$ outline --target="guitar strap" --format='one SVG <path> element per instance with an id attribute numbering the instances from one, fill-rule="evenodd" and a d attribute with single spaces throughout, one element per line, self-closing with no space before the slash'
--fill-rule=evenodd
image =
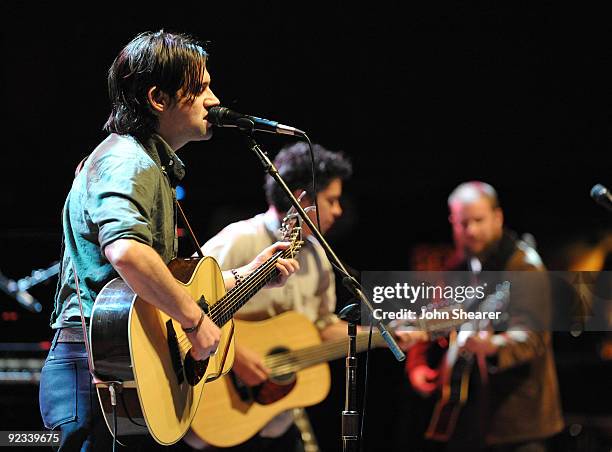
<path id="1" fill-rule="evenodd" d="M 176 202 L 177 210 L 179 214 L 181 219 L 185 226 L 191 241 L 196 250 L 196 252 L 200 258 L 203 258 L 204 256 L 202 252 L 201 247 L 195 235 L 185 214 L 177 199 Z"/>
<path id="2" fill-rule="evenodd" d="M 329 286 L 330 282 L 330 278 L 329 273 L 325 267 L 323 263 L 323 255 L 326 259 L 325 253 L 320 245 L 316 239 L 312 236 L 309 236 L 305 239 L 311 243 L 313 250 L 313 254 L 317 267 L 319 275 L 319 279 L 317 289 L 314 295 L 320 296 L 324 293 Z"/>
<path id="3" fill-rule="evenodd" d="M 87 327 L 84 315 L 80 293 L 79 281 L 74 262 L 74 258 L 72 261 L 72 266 L 75 279 L 75 285 L 76 291 L 79 307 L 82 327 L 84 336 L 84 340 L 87 357 L 89 372 L 92 378 L 92 384 L 104 383 L 104 381 L 97 377 L 93 364 L 89 339 Z"/>
<path id="4" fill-rule="evenodd" d="M 97 376 L 94 369 L 88 332 L 87 325 L 84 314 L 80 292 L 79 279 L 75 263 L 75 259 L 71 255 L 73 275 L 74 274 L 76 294 L 79 306 L 81 321 L 81 325 L 83 332 L 83 338 L 86 350 L 89 373 L 91 374 L 93 384 L 104 383 L 110 383 L 104 381 Z M 75 179 L 83 168 L 89 156 L 87 156 L 80 161 L 75 170 Z M 62 241 L 61 262 L 63 262 L 63 257 L 66 249 L 62 233 Z M 63 271 L 60 277 L 63 278 Z M 63 215 L 62 217 L 62 226 L 63 224 Z"/>

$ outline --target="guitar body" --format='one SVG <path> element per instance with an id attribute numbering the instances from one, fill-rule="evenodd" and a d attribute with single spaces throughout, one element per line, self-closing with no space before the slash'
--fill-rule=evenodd
<path id="1" fill-rule="evenodd" d="M 210 444 L 219 447 L 228 447 L 240 444 L 252 437 L 277 415 L 292 408 L 310 406 L 321 402 L 329 392 L 331 382 L 329 368 L 326 363 L 320 363 L 270 381 L 258 388 L 246 388 L 239 390 L 232 375 L 226 375 L 206 385 L 206 391 L 192 424 L 193 432 Z M 236 333 L 242 343 L 263 356 L 271 357 L 275 351 L 296 350 L 320 344 L 321 340 L 318 331 L 306 317 L 293 311 L 289 311 L 273 318 L 259 322 L 235 321 Z"/>
<path id="2" fill-rule="evenodd" d="M 117 436 L 150 433 L 157 442 L 163 445 L 170 445 L 181 439 L 187 431 L 195 415 L 206 382 L 214 380 L 230 370 L 234 358 L 233 337 L 233 322 L 229 321 L 221 327 L 222 335 L 217 354 L 204 361 L 195 363 L 188 354 L 191 346 L 180 325 L 163 312 L 138 297 L 125 282 L 118 278 L 106 285 L 97 297 L 91 316 L 90 339 L 93 365 L 97 377 L 106 383 L 96 383 L 102 409 L 109 430 L 113 433 L 113 417 L 107 382 L 115 381 L 122 383 L 117 392 Z M 194 301 L 205 301 L 210 307 L 225 294 L 224 280 L 217 263 L 212 257 L 200 259 L 175 259 L 168 266 L 177 280 L 190 294 Z"/>
<path id="3" fill-rule="evenodd" d="M 435 405 L 430 423 L 425 435 L 427 438 L 439 441 L 448 441 L 454 432 L 461 409 L 467 403 L 470 376 L 472 369 L 472 358 L 459 354 L 459 348 L 456 343 L 456 340 L 451 339 L 451 343 L 444 357 L 440 371 L 440 395 Z"/>
<path id="4" fill-rule="evenodd" d="M 507 313 L 499 319 L 494 321 L 486 320 L 480 320 L 476 323 L 471 323 L 471 328 L 463 331 L 451 331 L 449 339 L 449 347 L 444 357 L 440 370 L 440 396 L 434 409 L 431 421 L 425 435 L 427 438 L 442 441 L 448 441 L 454 432 L 460 412 L 467 402 L 470 379 L 476 357 L 472 354 L 461 350 L 460 342 L 464 345 L 466 336 L 460 339 L 460 335 L 467 333 L 472 334 L 476 331 L 486 330 L 492 324 L 494 325 L 507 319 Z M 506 281 L 496 285 L 495 292 L 487 296 L 485 300 L 480 304 L 478 311 L 483 312 L 496 312 L 503 313 L 509 301 L 509 292 L 510 284 Z"/>

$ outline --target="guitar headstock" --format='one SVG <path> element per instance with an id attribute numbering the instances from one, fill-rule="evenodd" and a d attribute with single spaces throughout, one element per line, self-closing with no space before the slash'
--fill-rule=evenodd
<path id="1" fill-rule="evenodd" d="M 510 282 L 504 281 L 496 285 L 495 292 L 487 295 L 485 299 L 477 304 L 474 309 L 466 308 L 465 304 L 452 301 L 444 306 L 431 309 L 427 309 L 431 317 L 408 320 L 394 320 L 390 322 L 390 326 L 397 331 L 421 330 L 426 332 L 433 338 L 445 335 L 454 330 L 473 331 L 485 330 L 491 326 L 495 327 L 510 319 L 507 310 L 510 294 Z M 455 315 L 454 311 L 461 311 L 487 313 L 499 313 L 499 315 L 492 318 L 485 318 L 471 320 Z"/>
<path id="2" fill-rule="evenodd" d="M 501 313 L 499 317 L 488 322 L 494 326 L 507 320 L 508 320 L 509 315 L 507 311 L 507 307 L 510 300 L 510 289 L 511 285 L 509 281 L 504 281 L 497 284 L 496 287 L 495 292 L 487 296 L 484 301 L 480 302 L 479 311 L 484 312 L 499 312 Z M 480 326 L 489 326 L 484 324 Z"/>
<path id="3" fill-rule="evenodd" d="M 281 236 L 283 241 L 290 242 L 290 247 L 288 250 L 291 258 L 295 257 L 304 243 L 302 235 L 302 219 L 294 207 L 291 207 L 283 219 L 280 229 Z M 298 199 L 299 202 L 306 193 L 303 192 Z"/>

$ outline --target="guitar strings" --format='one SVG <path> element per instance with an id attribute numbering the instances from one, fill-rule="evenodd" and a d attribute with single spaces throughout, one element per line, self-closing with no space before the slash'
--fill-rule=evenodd
<path id="1" fill-rule="evenodd" d="M 297 350 L 292 350 L 271 355 L 266 357 L 266 362 L 273 366 L 279 365 L 290 360 L 301 360 L 307 358 L 311 355 L 318 355 L 322 353 L 327 353 L 336 348 L 341 349 L 347 345 L 347 341 L 343 339 L 342 339 L 325 342 Z M 361 336 L 360 334 L 357 340 L 360 344 L 361 341 Z"/>
<path id="2" fill-rule="evenodd" d="M 232 309 L 241 304 L 242 300 L 244 299 L 244 295 L 266 280 L 273 272 L 276 268 L 275 266 L 278 258 L 286 254 L 280 250 L 278 256 L 272 258 L 257 269 L 253 279 L 244 285 L 236 286 L 228 292 L 216 303 L 209 307 L 209 317 L 216 325 L 220 318 L 224 318 Z M 186 335 L 179 340 L 180 345 L 191 343 Z M 220 312 L 213 312 L 216 306 L 220 306 L 220 303 L 229 305 L 227 307 L 223 306 Z M 239 298 L 231 300 L 237 296 Z M 226 319 L 221 326 L 227 321 Z"/>
<path id="3" fill-rule="evenodd" d="M 256 269 L 251 282 L 248 277 L 246 284 L 241 284 L 236 286 L 217 302 L 210 307 L 210 314 L 211 320 L 216 321 L 222 319 L 229 313 L 238 309 L 244 300 L 244 295 L 257 287 L 268 278 L 269 278 L 276 269 L 276 264 L 279 258 L 286 258 L 293 255 L 293 244 L 290 248 L 278 252 L 278 256 L 274 256 L 261 266 Z M 234 301 L 228 301 L 233 297 Z M 221 312 L 216 312 L 219 308 Z M 221 304 L 226 305 L 228 306 L 221 306 Z M 232 314 L 229 315 L 231 319 Z M 224 323 L 230 319 L 228 318 Z M 218 303 L 222 301 L 224 303 Z"/>
<path id="4" fill-rule="evenodd" d="M 266 366 L 271 368 L 274 374 L 280 375 L 300 369 L 318 361 L 323 362 L 333 358 L 337 353 L 341 353 L 343 349 L 348 345 L 345 339 L 340 339 L 315 345 L 298 350 L 292 350 L 271 355 L 265 357 Z M 367 340 L 367 333 L 359 333 L 357 340 L 358 342 L 358 347 L 365 344 Z M 328 359 L 321 359 L 326 355 L 333 355 Z"/>
<path id="5" fill-rule="evenodd" d="M 302 368 L 307 367 L 311 364 L 326 361 L 322 358 L 321 354 L 329 353 L 337 347 L 344 347 L 346 343 L 345 339 L 340 341 L 333 341 L 304 348 L 300 350 L 292 350 L 272 355 L 266 356 L 265 361 L 266 365 L 272 369 L 272 375 L 282 375 L 285 373 L 293 372 Z M 421 331 L 429 333 L 451 329 L 464 322 L 464 320 L 450 320 L 422 320 L 418 322 Z M 365 345 L 368 333 L 358 333 L 357 346 Z"/>
<path id="6" fill-rule="evenodd" d="M 271 260 L 255 271 L 259 274 L 254 275 L 253 281 L 247 281 L 247 284 L 236 286 L 236 291 L 231 291 L 219 301 L 223 301 L 222 305 L 217 302 L 210 307 L 210 317 L 216 324 L 218 320 L 224 319 L 227 315 L 232 316 L 231 312 L 237 310 L 241 305 L 244 300 L 246 294 L 254 289 L 258 288 L 262 283 L 266 284 L 266 279 L 272 276 L 278 260 L 281 256 L 285 258 L 287 254 L 281 252 L 277 258 Z M 226 319 L 223 324 L 227 321 Z"/>
<path id="7" fill-rule="evenodd" d="M 235 286 L 213 305 L 209 307 L 209 317 L 216 325 L 220 319 L 224 319 L 222 326 L 231 318 L 234 312 L 240 308 L 243 303 L 244 295 L 260 285 L 262 282 L 266 284 L 266 279 L 270 277 L 276 269 L 276 263 L 280 257 L 286 258 L 294 255 L 294 243 L 290 248 L 278 252 L 276 257 L 272 257 L 265 263 L 256 269 L 252 279 L 247 278 L 247 283 Z M 178 340 L 180 346 L 185 345 L 190 342 L 186 335 Z M 220 311 L 215 311 L 220 308 Z"/>
<path id="8" fill-rule="evenodd" d="M 281 375 L 299 370 L 314 364 L 325 362 L 338 357 L 342 356 L 342 352 L 348 344 L 345 339 L 341 339 L 311 346 L 300 350 L 290 351 L 268 356 L 265 359 L 266 366 L 271 368 L 271 375 Z M 357 338 L 357 345 L 358 349 L 363 347 L 367 344 L 369 333 L 365 332 L 359 334 Z"/>
<path id="9" fill-rule="evenodd" d="M 272 256 L 269 261 L 258 267 L 252 275 L 254 279 L 247 279 L 247 283 L 236 286 L 229 291 L 214 304 L 209 306 L 209 311 L 208 315 L 211 320 L 216 323 L 235 308 L 240 305 L 244 298 L 245 292 L 248 292 L 264 281 L 274 270 L 278 258 L 283 257 L 284 252 L 289 250 L 278 251 L 278 256 Z"/>
<path id="10" fill-rule="evenodd" d="M 305 357 L 298 361 L 292 362 L 289 359 L 289 362 L 285 364 L 276 366 L 271 370 L 271 376 L 284 375 L 289 373 L 298 371 L 316 364 L 322 363 L 330 360 L 336 357 L 336 355 L 331 355 L 328 360 L 324 358 L 318 353 L 311 356 Z M 337 350 L 340 355 L 338 357 L 342 356 L 341 350 Z"/>

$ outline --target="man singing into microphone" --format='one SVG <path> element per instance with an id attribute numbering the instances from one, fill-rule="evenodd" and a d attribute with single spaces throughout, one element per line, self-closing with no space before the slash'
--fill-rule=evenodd
<path id="1" fill-rule="evenodd" d="M 203 360 L 215 351 L 220 338 L 220 330 L 172 276 L 166 265 L 177 253 L 175 214 L 175 187 L 184 175 L 185 169 L 175 152 L 189 142 L 209 139 L 211 135 L 210 123 L 206 120 L 208 109 L 220 103 L 210 88 L 211 78 L 206 68 L 207 54 L 202 45 L 189 36 L 158 31 L 139 34 L 121 51 L 109 70 L 108 81 L 112 110 L 104 129 L 110 134 L 88 157 L 74 181 L 63 210 L 63 236 L 64 248 L 61 271 L 51 323 L 56 332 L 40 380 L 40 408 L 45 427 L 62 431 L 61 450 L 109 450 L 110 435 L 106 431 L 89 373 L 75 279 L 78 279 L 85 320 L 89 320 L 94 300 L 104 285 L 119 275 L 142 298 L 175 319 L 187 333 L 194 359 Z M 287 244 L 277 243 L 270 246 L 245 265 L 222 274 L 228 290 L 236 284 L 236 273 L 241 278 L 250 273 L 279 249 L 285 248 Z M 276 265 L 282 276 L 272 285 L 282 284 L 298 267 L 297 261 L 280 259 Z"/>

